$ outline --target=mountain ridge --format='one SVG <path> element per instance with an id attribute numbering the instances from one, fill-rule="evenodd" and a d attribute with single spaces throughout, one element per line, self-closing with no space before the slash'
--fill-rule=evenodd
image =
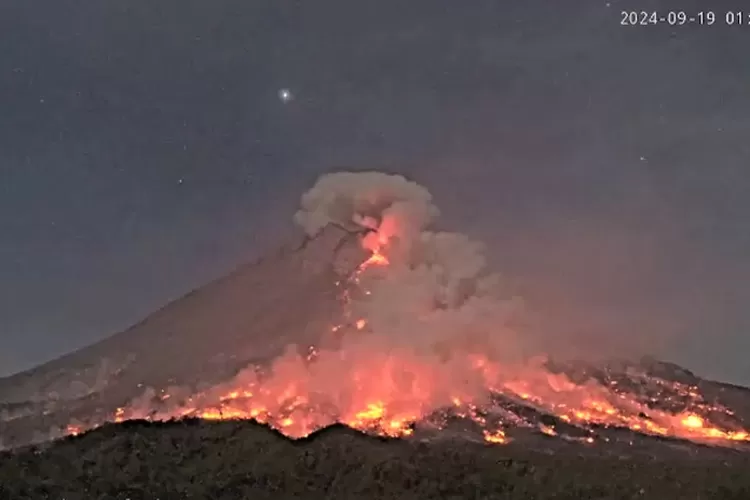
<path id="1" fill-rule="evenodd" d="M 530 449 L 521 443 L 500 447 L 458 439 L 427 442 L 368 436 L 341 425 L 330 426 L 296 442 L 265 426 L 245 421 L 206 422 L 199 419 L 165 422 L 132 421 L 119 424 L 110 424 L 78 436 L 70 437 L 42 446 L 0 452 L 0 496 L 17 499 L 61 498 L 78 499 L 196 498 L 219 499 L 326 498 L 330 499 L 371 498 L 427 499 L 462 498 L 508 499 L 513 498 L 559 499 L 564 498 L 674 500 L 707 498 L 745 500 L 750 490 L 748 455 L 724 452 L 707 455 L 686 453 L 681 449 L 659 448 L 660 454 L 645 452 L 627 457 L 596 454 L 596 448 L 571 442 L 550 452 Z"/>

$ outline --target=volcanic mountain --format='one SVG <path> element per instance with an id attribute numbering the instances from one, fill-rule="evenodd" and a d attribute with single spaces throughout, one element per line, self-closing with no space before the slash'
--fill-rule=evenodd
<path id="1" fill-rule="evenodd" d="M 321 335 L 342 313 L 335 283 L 355 268 L 365 254 L 359 246 L 356 233 L 332 224 L 314 238 L 305 237 L 301 244 L 291 245 L 260 261 L 242 266 L 232 273 L 184 296 L 152 314 L 137 324 L 100 342 L 30 370 L 0 380 L 0 440 L 5 446 L 39 440 L 65 432 L 73 420 L 85 426 L 102 422 L 151 388 L 179 387 L 185 390 L 198 389 L 226 380 L 248 365 L 278 356 L 288 344 L 306 345 L 321 342 Z"/>
<path id="2" fill-rule="evenodd" d="M 15 447 L 130 419 L 168 420 L 185 417 L 208 419 L 251 419 L 267 424 L 295 439 L 336 423 L 366 432 L 410 439 L 460 439 L 502 444 L 513 442 L 545 450 L 574 446 L 599 452 L 648 449 L 730 453 L 745 449 L 750 440 L 750 389 L 704 380 L 678 366 L 649 359 L 598 364 L 558 361 L 542 354 L 531 357 L 519 353 L 524 330 L 515 321 L 520 313 L 517 300 L 507 292 L 498 276 L 486 269 L 481 245 L 460 234 L 429 229 L 438 212 L 427 189 L 396 174 L 342 172 L 323 176 L 303 198 L 295 218 L 306 234 L 304 240 L 184 296 L 129 329 L 93 345 L 26 372 L 0 379 L 0 440 L 5 447 Z"/>

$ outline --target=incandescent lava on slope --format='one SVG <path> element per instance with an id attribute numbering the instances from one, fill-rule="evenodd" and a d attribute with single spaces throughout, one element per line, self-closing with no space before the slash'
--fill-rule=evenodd
<path id="1" fill-rule="evenodd" d="M 419 426 L 438 430 L 458 421 L 471 422 L 488 443 L 507 443 L 515 429 L 524 429 L 550 436 L 587 443 L 609 439 L 606 430 L 623 429 L 639 434 L 683 439 L 714 444 L 727 444 L 750 441 L 740 419 L 731 410 L 702 396 L 698 386 L 658 377 L 636 364 L 575 375 L 575 370 L 556 366 L 544 356 L 529 358 L 521 354 L 522 329 L 514 323 L 521 311 L 518 299 L 508 296 L 499 277 L 486 269 L 482 246 L 460 234 L 429 230 L 438 213 L 428 190 L 399 176 L 374 172 L 324 175 L 303 198 L 295 219 L 311 237 L 330 224 L 360 230 L 359 244 L 370 254 L 351 274 L 335 283 L 342 308 L 340 320 L 315 344 L 290 346 L 269 364 L 251 364 L 228 381 L 184 397 L 163 388 L 116 411 L 109 419 L 199 417 L 206 419 L 254 419 L 271 425 L 290 437 L 301 437 L 336 422 L 369 432 L 396 437 L 411 436 Z M 77 433 L 84 428 L 72 423 L 67 432 Z"/>

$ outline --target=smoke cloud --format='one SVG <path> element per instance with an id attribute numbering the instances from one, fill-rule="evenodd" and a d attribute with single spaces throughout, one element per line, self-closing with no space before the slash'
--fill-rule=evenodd
<path id="1" fill-rule="evenodd" d="M 319 347 L 307 354 L 292 347 L 261 375 L 254 366 L 213 392 L 224 395 L 237 387 L 251 388 L 253 404 L 272 415 L 287 414 L 293 422 L 305 422 L 297 434 L 334 421 L 355 422 L 363 409 L 381 404 L 391 422 L 413 421 L 460 400 L 477 403 L 489 397 L 488 375 L 496 379 L 499 373 L 483 373 L 481 366 L 486 360 L 503 361 L 506 367 L 521 358 L 520 337 L 514 324 L 522 304 L 503 289 L 501 277 L 488 271 L 482 245 L 459 233 L 432 231 L 431 226 L 439 212 L 427 189 L 401 176 L 374 172 L 356 173 L 344 172 L 325 175 L 303 196 L 295 220 L 311 236 L 330 223 L 362 231 L 361 244 L 373 254 L 344 285 L 345 314 L 342 323 L 331 328 L 339 337 L 336 347 Z M 295 413 L 293 401 L 305 401 L 305 416 Z M 328 421 L 310 421 L 309 407 L 317 407 L 316 417 Z"/>
<path id="2" fill-rule="evenodd" d="M 506 342 L 513 336 L 508 325 L 519 305 L 518 300 L 505 296 L 500 276 L 488 271 L 483 245 L 459 233 L 431 231 L 431 225 L 439 213 L 427 189 L 399 175 L 391 175 L 379 172 L 340 172 L 323 176 L 301 199 L 301 208 L 294 218 L 308 234 L 315 234 L 325 223 L 335 223 L 358 226 L 369 231 L 362 239 L 363 247 L 387 258 L 388 266 L 368 266 L 358 278 L 360 287 L 368 293 L 351 301 L 352 313 L 366 319 L 370 333 L 392 345 L 407 346 L 423 354 L 438 346 L 457 346 L 481 340 L 486 348 L 513 348 Z"/>
<path id="3" fill-rule="evenodd" d="M 439 212 L 426 188 L 395 174 L 343 172 L 325 175 L 303 196 L 294 220 L 312 237 L 329 223 L 352 229 L 370 255 L 350 276 L 338 282 L 344 312 L 318 345 L 289 346 L 282 355 L 263 366 L 249 366 L 230 381 L 196 394 L 177 387 L 149 391 L 116 414 L 115 419 L 149 416 L 160 419 L 191 415 L 206 418 L 252 418 L 269 423 L 289 436 L 301 436 L 335 422 L 396 436 L 409 435 L 411 423 L 435 417 L 447 408 L 482 425 L 486 439 L 500 443 L 506 438 L 501 428 L 506 425 L 537 426 L 543 433 L 556 436 L 558 431 L 541 421 L 535 422 L 496 401 L 498 395 L 535 408 L 566 423 L 626 427 L 655 435 L 733 441 L 750 441 L 747 431 L 713 427 L 703 413 L 732 416 L 724 407 L 707 405 L 695 387 L 662 380 L 625 365 L 630 383 L 638 384 L 639 391 L 627 392 L 584 373 L 559 371 L 545 356 L 538 356 L 528 341 L 529 328 L 523 303 L 507 290 L 502 277 L 488 268 L 483 245 L 462 234 L 435 230 L 432 226 Z M 668 410 L 653 406 L 653 394 L 661 395 Z M 680 403 L 671 409 L 673 397 Z"/>
<path id="4" fill-rule="evenodd" d="M 384 241 L 394 237 L 406 238 L 417 235 L 440 213 L 432 201 L 432 196 L 425 188 L 399 175 L 390 175 L 375 171 L 358 173 L 352 172 L 340 172 L 323 175 L 310 190 L 302 196 L 300 209 L 295 216 L 295 221 L 312 237 L 327 225 L 333 223 L 348 227 L 359 227 L 365 229 L 377 229 L 380 236 Z M 365 246 L 372 247 L 376 242 L 368 240 Z"/>

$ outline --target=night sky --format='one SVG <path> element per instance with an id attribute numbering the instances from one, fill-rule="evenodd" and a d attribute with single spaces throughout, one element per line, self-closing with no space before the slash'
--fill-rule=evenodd
<path id="1" fill-rule="evenodd" d="M 674 360 L 705 376 L 750 384 L 750 228 L 750 26 L 726 27 L 723 12 L 746 2 L 455 0 L 306 1 L 212 0 L 2 0 L 0 12 L 0 375 L 14 373 L 88 344 L 127 327 L 170 300 L 289 241 L 297 231 L 291 221 L 300 195 L 321 173 L 342 168 L 398 171 L 429 187 L 442 211 L 440 226 L 486 241 L 489 259 L 522 294 L 550 335 L 550 345 L 577 344 L 618 350 L 628 346 Z M 710 7 L 719 19 L 714 26 L 620 26 L 621 10 L 671 7 L 693 12 Z"/>

